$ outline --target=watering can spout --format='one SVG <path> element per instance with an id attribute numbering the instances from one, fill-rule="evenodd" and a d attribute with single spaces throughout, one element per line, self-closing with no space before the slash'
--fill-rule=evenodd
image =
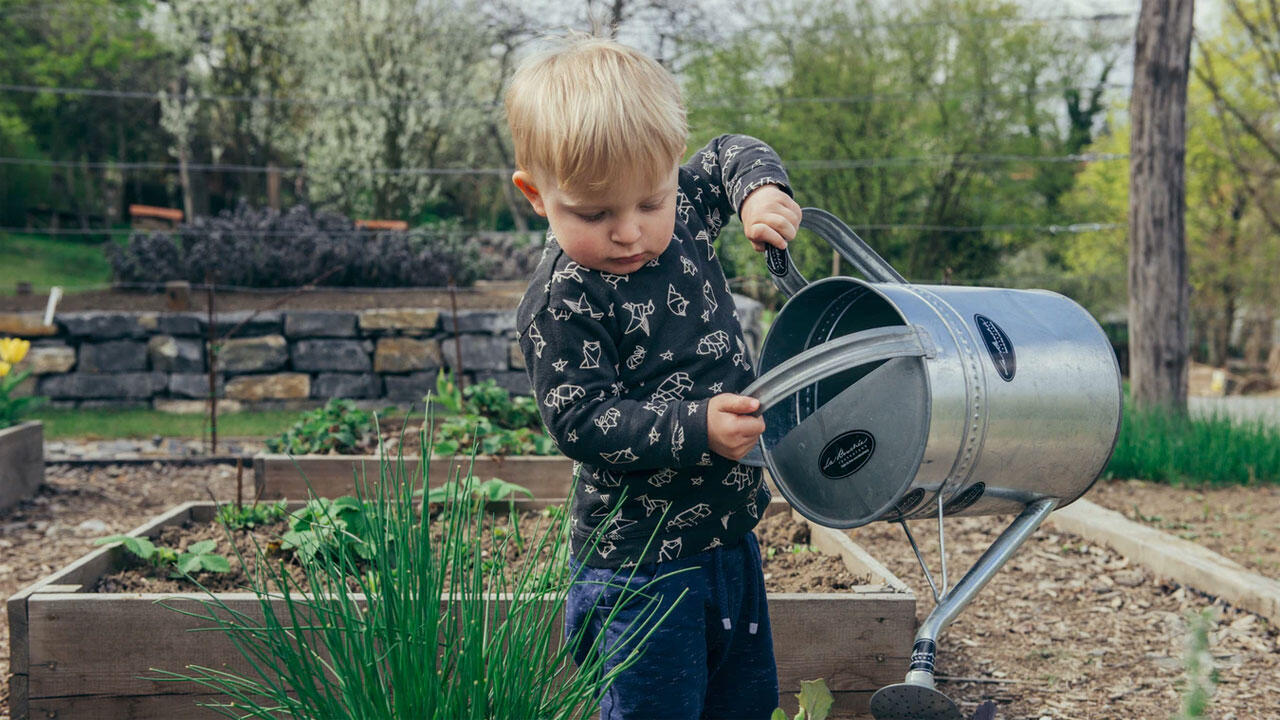
<path id="1" fill-rule="evenodd" d="M 1046 498 L 1030 503 L 988 548 L 958 583 L 944 595 L 917 631 L 909 666 L 904 682 L 882 688 L 873 695 L 870 708 L 876 720 L 958 720 L 961 716 L 954 703 L 935 688 L 934 674 L 936 655 L 936 641 L 943 628 L 959 613 L 1001 568 L 1017 549 L 1029 539 L 1059 502 L 1054 498 Z"/>

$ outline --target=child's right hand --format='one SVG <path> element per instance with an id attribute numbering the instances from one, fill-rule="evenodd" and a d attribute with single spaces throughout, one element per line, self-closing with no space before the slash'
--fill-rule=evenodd
<path id="1" fill-rule="evenodd" d="M 759 410 L 760 404 L 757 399 L 747 396 L 728 393 L 722 393 L 709 399 L 707 420 L 709 445 L 711 450 L 724 457 L 734 460 L 739 460 L 748 453 L 764 430 L 765 426 L 763 419 L 752 414 Z"/>

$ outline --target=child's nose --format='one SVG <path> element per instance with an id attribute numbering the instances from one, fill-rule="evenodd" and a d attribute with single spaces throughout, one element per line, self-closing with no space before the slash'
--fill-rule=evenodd
<path id="1" fill-rule="evenodd" d="M 629 218 L 623 218 L 614 228 L 614 241 L 620 244 L 627 245 L 637 242 L 642 238 L 642 233 L 640 224 L 637 220 Z"/>

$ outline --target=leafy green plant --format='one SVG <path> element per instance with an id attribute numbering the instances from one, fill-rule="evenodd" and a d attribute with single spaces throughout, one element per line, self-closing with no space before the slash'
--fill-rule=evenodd
<path id="1" fill-rule="evenodd" d="M 206 540 L 192 543 L 184 553 L 169 547 L 157 545 L 147 538 L 122 535 L 114 535 L 95 540 L 94 545 L 101 545 L 119 542 L 128 552 L 152 567 L 161 571 L 169 569 L 171 577 L 183 577 L 202 572 L 224 573 L 231 570 L 229 562 L 225 557 L 212 552 L 217 542 L 213 540 Z"/>
<path id="2" fill-rule="evenodd" d="M 589 644 L 582 634 L 557 643 L 568 584 L 568 514 L 558 514 L 531 544 L 532 551 L 550 562 L 525 564 L 518 572 L 503 563 L 484 563 L 480 543 L 485 511 L 470 477 L 451 484 L 440 514 L 422 513 L 419 499 L 429 486 L 426 476 L 404 471 L 404 463 L 382 457 L 377 481 L 357 479 L 362 545 L 337 545 L 336 551 L 299 555 L 304 578 L 299 581 L 259 551 L 260 572 L 249 579 L 259 607 L 251 615 L 228 606 L 211 593 L 201 613 L 172 608 L 218 627 L 238 646 L 250 669 L 244 674 L 192 665 L 181 672 L 159 671 L 165 679 L 198 683 L 226 699 L 207 706 L 225 717 L 355 718 L 524 720 L 528 718 L 568 719 L 587 716 L 600 695 L 640 654 L 606 647 L 604 634 Z M 653 627 L 666 617 L 650 591 L 625 591 L 612 613 L 625 606 L 632 620 L 623 637 L 642 647 Z M 337 520 L 357 505 L 315 502 L 307 515 L 314 528 L 327 521 L 337 533 Z M 426 530 L 428 522 L 441 523 L 442 537 Z M 423 447 L 420 467 L 429 467 L 430 447 Z M 575 649 L 585 657 L 581 665 L 574 664 Z M 606 660 L 620 663 L 606 670 Z"/>
<path id="3" fill-rule="evenodd" d="M 340 556 L 352 554 L 366 560 L 370 559 L 372 551 L 366 539 L 369 528 L 367 514 L 370 508 L 357 497 L 345 496 L 335 499 L 315 498 L 289 516 L 290 529 L 281 535 L 281 550 L 294 550 L 303 560 L 309 561 L 324 552 Z"/>
<path id="4" fill-rule="evenodd" d="M 1181 485 L 1203 485 L 1216 486 L 1259 483 L 1280 484 L 1280 430 L 1257 421 L 1241 422 L 1224 417 L 1190 417 L 1170 414 L 1160 409 L 1136 409 L 1126 404 L 1116 447 L 1106 471 L 1110 477 L 1135 478 Z"/>
<path id="5" fill-rule="evenodd" d="M 29 370 L 11 374 L 12 369 L 25 358 L 30 346 L 30 341 L 18 338 L 0 338 L 0 430 L 17 424 L 22 416 L 33 410 L 43 402 L 44 398 L 30 396 L 26 397 L 11 397 L 12 391 L 31 374 Z"/>
<path id="6" fill-rule="evenodd" d="M 472 498 L 484 502 L 504 500 L 519 492 L 530 498 L 534 497 L 531 491 L 520 485 L 504 481 L 498 478 L 493 478 L 477 484 L 468 478 L 451 480 L 435 488 L 429 489 L 426 493 L 426 498 L 429 503 L 444 503 L 448 500 L 466 496 L 459 489 L 465 487 Z"/>
<path id="7" fill-rule="evenodd" d="M 551 455 L 557 452 L 554 443 L 544 429 L 535 399 L 528 396 L 513 396 L 491 379 L 471 385 L 461 391 L 449 371 L 443 370 L 437 375 L 436 394 L 431 400 L 453 417 L 439 424 L 433 439 L 435 453 L 452 455 L 474 448 L 480 453 L 488 455 Z"/>
<path id="8" fill-rule="evenodd" d="M 771 720 L 825 720 L 834 702 L 833 698 L 823 679 L 809 681 L 801 681 L 801 692 L 796 695 L 799 705 L 798 711 L 793 719 L 789 719 L 782 708 L 775 709 L 771 716 Z"/>
<path id="9" fill-rule="evenodd" d="M 256 527 L 260 525 L 268 525 L 284 519 L 288 515 L 287 501 L 282 500 L 273 503 L 244 505 L 231 503 L 219 505 L 216 514 L 216 520 L 229 530 L 235 530 Z"/>
<path id="10" fill-rule="evenodd" d="M 333 398 L 320 408 L 304 413 L 298 421 L 281 435 L 267 440 L 266 445 L 271 452 L 295 454 L 350 454 L 359 453 L 377 445 L 377 425 L 375 413 L 358 409 L 352 400 Z"/>

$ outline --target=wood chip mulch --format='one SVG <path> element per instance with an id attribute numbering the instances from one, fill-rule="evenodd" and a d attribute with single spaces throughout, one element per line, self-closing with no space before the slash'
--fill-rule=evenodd
<path id="1" fill-rule="evenodd" d="M 1151 720 L 1173 718 L 1180 709 L 1188 615 L 1212 607 L 1217 619 L 1209 646 L 1219 678 L 1208 716 L 1217 720 L 1273 720 L 1280 715 L 1280 632 L 1263 618 L 1225 605 L 1206 594 L 1160 579 L 1108 549 L 1069 534 L 1041 528 L 941 634 L 938 652 L 939 689 L 958 703 L 967 717 L 982 700 L 995 700 L 1000 720 Z M 932 595 L 900 526 L 879 523 L 850 531 L 850 536 L 914 589 L 921 621 L 933 608 Z M 952 518 L 945 523 L 949 578 L 959 578 L 1008 524 L 1010 517 Z M 939 573 L 936 521 L 915 521 L 911 528 L 936 579 Z"/>
<path id="2" fill-rule="evenodd" d="M 1219 678 L 1208 716 L 1217 720 L 1273 719 L 1280 715 L 1280 631 L 1258 616 L 1223 605 L 1210 596 L 1156 578 L 1111 551 L 1068 534 L 1042 528 L 942 634 L 939 650 L 939 687 L 969 713 L 985 698 L 997 701 L 999 720 L 1160 719 L 1173 717 L 1179 710 L 1188 614 L 1212 607 L 1218 615 L 1210 647 Z M 141 466 L 76 467 L 50 464 L 40 495 L 0 515 L 0 598 L 86 553 L 95 538 L 132 529 L 164 509 L 184 501 L 235 496 L 235 469 L 227 466 L 168 467 L 157 464 Z M 851 531 L 849 535 L 915 589 L 922 619 L 932 607 L 931 595 L 900 527 L 880 523 Z M 1008 517 L 957 518 L 947 522 L 948 574 L 957 578 L 998 535 Z M 0 615 L 0 678 L 0 720 L 8 720 L 8 626 Z M 912 528 L 937 574 L 937 541 L 930 522 Z M 1244 525 L 1225 532 L 1257 531 L 1256 519 L 1225 512 L 1218 523 Z M 1170 488 L 1161 492 L 1193 502 L 1192 491 Z"/>

